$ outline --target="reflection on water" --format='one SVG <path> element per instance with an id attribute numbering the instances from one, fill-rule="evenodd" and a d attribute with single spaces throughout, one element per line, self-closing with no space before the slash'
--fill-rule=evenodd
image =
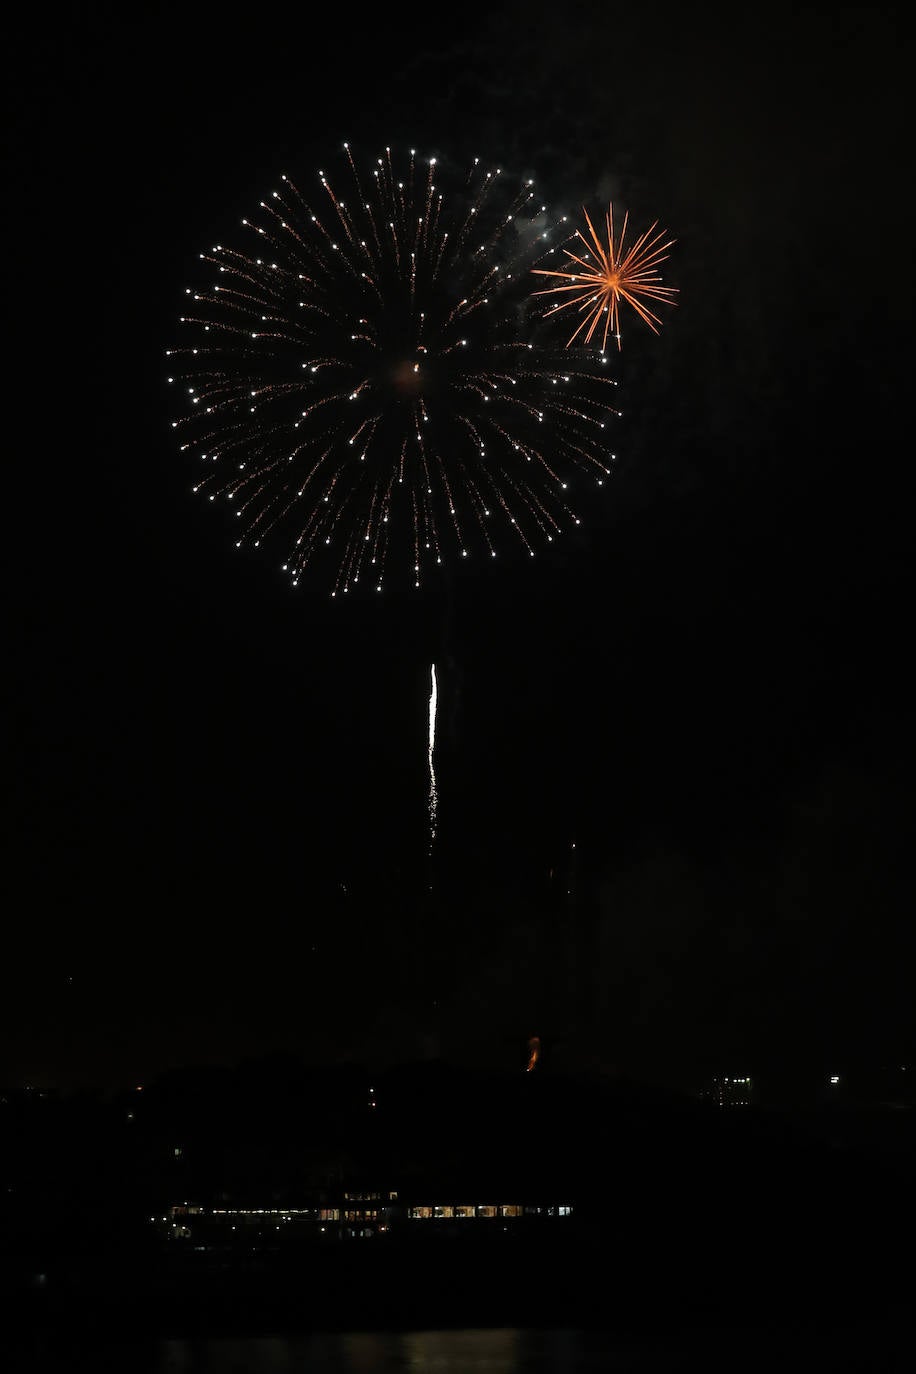
<path id="1" fill-rule="evenodd" d="M 628 1374 L 670 1372 L 673 1365 L 619 1355 L 607 1334 L 566 1330 L 542 1331 L 505 1328 L 391 1332 L 301 1333 L 279 1336 L 244 1336 L 131 1339 L 99 1337 L 74 1343 L 40 1337 L 18 1352 L 22 1358 L 11 1367 L 0 1362 L 4 1374 L 28 1370 L 33 1374 L 149 1374 L 594 1374 L 598 1369 Z"/>
<path id="2" fill-rule="evenodd" d="M 590 1359 L 585 1335 L 575 1332 L 532 1332 L 488 1329 L 480 1330 L 326 1334 L 243 1340 L 173 1340 L 162 1342 L 157 1374 L 196 1374 L 197 1370 L 212 1374 L 322 1374 L 478 1374 L 575 1374 L 600 1367 Z M 607 1346 L 603 1353 L 591 1352 L 607 1368 Z"/>
<path id="3" fill-rule="evenodd" d="M 2 1366 L 6 1374 L 116 1374 L 595 1374 L 599 1370 L 614 1374 L 671 1374 L 683 1367 L 669 1355 L 643 1349 L 639 1353 L 601 1332 L 504 1328 L 393 1332 L 301 1333 L 279 1336 L 190 1337 L 166 1339 L 93 1339 L 73 1343 L 41 1337 L 19 1352 L 24 1361 Z"/>
<path id="4" fill-rule="evenodd" d="M 901 1325 L 895 1320 L 845 1328 L 831 1324 L 828 1330 L 730 1329 L 726 1326 L 681 1332 L 679 1339 L 656 1344 L 662 1332 L 645 1333 L 646 1339 L 634 1346 L 601 1331 L 492 1329 L 304 1334 L 284 1336 L 91 1341 L 75 1344 L 40 1339 L 3 1366 L 4 1374 L 195 1374 L 598 1374 L 677 1374 L 702 1367 L 709 1374 L 769 1374 L 818 1369 L 833 1374 L 877 1370 L 883 1374 L 912 1373 L 913 1333 L 910 1318 Z"/>

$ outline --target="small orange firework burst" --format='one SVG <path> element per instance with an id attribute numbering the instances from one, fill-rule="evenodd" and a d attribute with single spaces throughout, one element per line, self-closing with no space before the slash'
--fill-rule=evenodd
<path id="1" fill-rule="evenodd" d="M 534 295 L 570 293 L 569 298 L 554 305 L 547 313 L 552 314 L 575 305 L 586 316 L 567 342 L 567 347 L 586 329 L 585 342 L 590 343 L 604 315 L 604 326 L 601 347 L 604 352 L 608 334 L 613 333 L 620 349 L 619 307 L 621 300 L 627 302 L 656 334 L 662 322 L 644 302 L 648 299 L 674 304 L 678 289 L 664 286 L 657 265 L 666 259 L 675 239 L 662 243 L 665 231 L 655 233 L 657 221 L 625 252 L 628 217 L 626 213 L 619 237 L 615 242 L 612 204 L 606 214 L 607 246 L 603 246 L 588 214 L 584 211 L 591 241 L 579 230 L 575 234 L 584 246 L 585 257 L 564 248 L 567 256 L 581 271 L 534 270 L 536 274 L 560 279 L 570 284 L 550 286 Z"/>

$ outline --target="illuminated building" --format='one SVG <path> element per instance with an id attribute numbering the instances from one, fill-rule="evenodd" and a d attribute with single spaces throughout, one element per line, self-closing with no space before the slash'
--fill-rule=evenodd
<path id="1" fill-rule="evenodd" d="M 720 1107 L 734 1107 L 751 1105 L 753 1098 L 753 1084 L 750 1076 L 716 1076 L 700 1096 Z"/>
<path id="2" fill-rule="evenodd" d="M 548 1202 L 525 1204 L 518 1202 L 399 1202 L 396 1191 L 345 1193 L 332 1204 L 266 1208 L 233 1206 L 207 1207 L 185 1202 L 171 1206 L 166 1217 L 149 1218 L 169 1240 L 194 1241 L 201 1249 L 241 1242 L 275 1246 L 294 1241 L 319 1241 L 413 1232 L 415 1221 L 430 1222 L 429 1234 L 461 1234 L 470 1223 L 499 1223 L 501 1227 L 539 1225 L 549 1218 L 565 1218 L 573 1215 L 573 1205 Z"/>
<path id="3" fill-rule="evenodd" d="M 445 1203 L 415 1204 L 407 1207 L 407 1220 L 412 1221 L 451 1221 L 486 1220 L 515 1221 L 519 1219 L 555 1217 L 566 1217 L 572 1215 L 573 1209 L 569 1204 L 553 1204 L 525 1205 L 518 1203 L 494 1203 Z M 454 1234 L 460 1232 L 464 1227 L 455 1227 Z"/>

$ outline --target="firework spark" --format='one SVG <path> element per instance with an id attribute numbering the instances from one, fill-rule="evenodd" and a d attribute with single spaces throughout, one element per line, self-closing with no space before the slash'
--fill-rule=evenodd
<path id="1" fill-rule="evenodd" d="M 429 819 L 429 853 L 431 858 L 436 834 L 438 802 L 438 797 L 434 763 L 436 736 L 437 698 L 437 679 L 435 662 L 431 666 L 431 674 L 428 719 L 428 742 L 427 755 L 429 779 L 429 795 L 428 799 Z"/>
<path id="2" fill-rule="evenodd" d="M 540 1057 L 541 1043 L 539 1036 L 532 1036 L 528 1042 L 528 1059 L 526 1067 L 526 1072 L 532 1072 L 536 1066 Z"/>
<path id="3" fill-rule="evenodd" d="M 496 556 L 513 548 L 528 557 L 580 522 L 572 500 L 605 481 L 610 471 L 609 424 L 618 415 L 603 351 L 582 352 L 574 365 L 554 342 L 530 293 L 530 273 L 575 236 L 563 217 L 552 218 L 530 181 L 514 182 L 498 169 L 460 172 L 414 155 L 397 164 L 389 149 L 365 167 L 344 144 L 341 190 L 323 170 L 305 193 L 286 174 L 241 229 L 255 244 L 246 250 L 220 242 L 199 257 L 208 282 L 187 288 L 182 347 L 169 350 L 171 381 L 183 391 L 187 409 L 173 424 L 182 449 L 199 467 L 193 490 L 226 503 L 238 522 L 238 546 L 276 540 L 284 548 L 283 569 L 295 587 L 306 576 L 338 593 L 397 584 L 416 586 L 448 557 Z"/>
<path id="4" fill-rule="evenodd" d="M 629 304 L 656 334 L 662 323 L 645 302 L 651 299 L 674 305 L 678 289 L 664 286 L 657 266 L 669 256 L 667 250 L 675 243 L 673 239 L 663 243 L 665 231 L 656 232 L 657 221 L 625 252 L 628 217 L 626 213 L 619 237 L 615 240 L 612 204 L 605 215 L 607 243 L 603 245 L 588 213 L 584 211 L 591 243 L 580 230 L 575 234 L 583 246 L 584 257 L 564 247 L 563 252 L 581 271 L 567 271 L 533 268 L 536 274 L 559 279 L 572 284 L 547 287 L 534 295 L 569 293 L 569 299 L 557 303 L 547 312 L 549 316 L 574 305 L 585 317 L 568 341 L 567 347 L 586 329 L 584 343 L 590 343 L 604 316 L 601 350 L 605 350 L 608 334 L 612 333 L 621 347 L 619 309 L 621 300 Z"/>

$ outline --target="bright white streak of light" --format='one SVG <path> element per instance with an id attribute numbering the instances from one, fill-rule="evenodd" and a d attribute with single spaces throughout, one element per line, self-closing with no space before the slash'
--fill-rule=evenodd
<path id="1" fill-rule="evenodd" d="M 428 764 L 430 782 L 429 789 L 430 847 L 431 851 L 436 831 L 437 797 L 437 791 L 434 767 L 435 736 L 437 704 L 437 680 L 435 663 L 431 667 L 431 685 L 429 703 Z"/>

